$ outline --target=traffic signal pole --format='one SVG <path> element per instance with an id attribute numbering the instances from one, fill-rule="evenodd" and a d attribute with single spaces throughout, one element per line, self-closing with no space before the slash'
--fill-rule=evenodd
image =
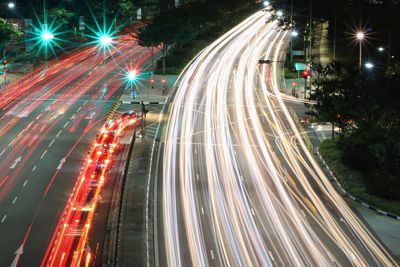
<path id="1" fill-rule="evenodd" d="M 143 101 L 141 101 L 141 105 L 142 119 L 142 140 L 144 140 L 145 136 L 145 130 L 146 116 L 145 103 L 144 105 Z"/>

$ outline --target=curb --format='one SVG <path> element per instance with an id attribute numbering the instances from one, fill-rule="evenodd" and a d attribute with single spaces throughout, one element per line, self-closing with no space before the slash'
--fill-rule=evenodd
<path id="1" fill-rule="evenodd" d="M 369 204 L 354 196 L 347 192 L 341 185 L 335 176 L 330 168 L 322 157 L 319 151 L 319 148 L 317 148 L 315 153 L 323 164 L 325 168 L 326 168 L 328 172 L 330 177 L 327 178 L 331 181 L 331 182 L 336 184 L 340 189 L 341 190 L 343 195 L 348 197 L 352 200 L 371 210 L 372 210 L 383 216 L 386 216 L 400 221 L 400 216 L 392 213 L 390 212 L 384 211 L 374 206 Z"/>
<path id="2" fill-rule="evenodd" d="M 144 103 L 142 104 L 153 105 L 151 104 L 156 105 L 163 105 L 167 102 L 150 102 L 152 101 L 148 102 L 134 101 L 123 101 L 120 103 L 125 104 L 140 104 Z"/>
<path id="3" fill-rule="evenodd" d="M 112 119 L 116 111 L 121 103 L 120 99 L 121 97 L 120 95 L 116 97 L 106 116 L 105 115 L 106 120 L 108 120 Z"/>

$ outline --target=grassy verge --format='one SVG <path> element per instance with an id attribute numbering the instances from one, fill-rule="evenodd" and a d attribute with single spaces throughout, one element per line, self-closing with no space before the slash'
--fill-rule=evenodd
<path id="1" fill-rule="evenodd" d="M 400 213 L 400 202 L 395 202 L 386 200 L 372 195 L 368 192 L 367 187 L 364 182 L 364 178 L 362 173 L 351 168 L 343 162 L 342 155 L 342 151 L 338 149 L 336 145 L 336 141 L 330 140 L 324 140 L 320 145 L 319 150 L 321 155 L 334 173 L 336 177 L 345 190 L 354 196 L 364 201 L 369 204 L 374 206 L 382 210 L 390 212 L 399 215 Z"/>

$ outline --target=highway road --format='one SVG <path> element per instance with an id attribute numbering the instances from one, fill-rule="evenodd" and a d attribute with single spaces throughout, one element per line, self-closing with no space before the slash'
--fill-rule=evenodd
<path id="1" fill-rule="evenodd" d="M 161 144 L 163 148 L 161 208 L 162 225 L 158 227 L 162 232 L 163 244 L 159 246 L 158 265 L 181 266 L 397 266 L 392 257 L 355 214 L 333 187 L 303 141 L 280 93 L 280 88 L 283 83 L 282 64 L 278 62 L 260 66 L 257 61 L 262 58 L 281 62 L 286 50 L 289 32 L 279 30 L 275 22 L 265 24 L 269 13 L 260 11 L 253 15 L 203 50 L 183 72 L 170 112 L 165 138 Z"/>
<path id="2" fill-rule="evenodd" d="M 49 253 L 50 243 L 72 190 L 78 178 L 90 148 L 105 120 L 104 116 L 114 101 L 114 96 L 121 93 L 124 88 L 122 75 L 131 65 L 140 68 L 149 63 L 150 54 L 147 49 L 137 46 L 135 39 L 130 36 L 124 36 L 113 43 L 114 47 L 104 58 L 96 46 L 90 46 L 76 50 L 50 65 L 49 69 L 41 69 L 28 74 L 10 85 L 0 94 L 0 248 L 0 266 L 40 266 L 44 257 Z"/>

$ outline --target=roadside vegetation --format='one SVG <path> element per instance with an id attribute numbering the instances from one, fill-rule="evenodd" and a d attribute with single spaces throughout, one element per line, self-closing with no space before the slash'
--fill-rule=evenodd
<path id="1" fill-rule="evenodd" d="M 166 74 L 179 74 L 186 64 L 202 49 L 249 15 L 250 14 L 260 9 L 260 5 L 256 5 L 251 1 L 244 0 L 226 1 L 208 0 L 206 1 L 195 1 L 182 4 L 180 7 L 168 10 L 162 10 L 152 18 L 146 27 L 141 29 L 138 35 L 140 45 L 148 47 L 156 46 L 161 47 L 165 62 L 159 60 L 156 72 L 163 73 L 163 63 L 165 67 Z"/>
<path id="2" fill-rule="evenodd" d="M 371 205 L 383 210 L 399 215 L 400 213 L 400 201 L 391 201 L 381 197 L 376 196 L 372 194 L 367 185 L 364 175 L 353 167 L 347 164 L 343 159 L 343 151 L 338 148 L 337 144 L 337 140 L 329 140 L 329 139 L 322 142 L 319 149 L 321 155 L 332 170 L 342 186 L 347 192 Z"/>
<path id="3" fill-rule="evenodd" d="M 334 142 L 326 141 L 321 147 L 321 153 L 350 191 L 355 195 L 378 206 L 399 214 L 400 190 L 400 92 L 397 87 L 400 82 L 400 65 L 394 65 L 388 68 L 369 70 L 361 69 L 335 62 L 322 69 L 315 83 L 316 90 L 311 94 L 311 99 L 316 101 L 316 105 L 312 105 L 310 114 L 322 121 L 328 121 L 333 123 L 341 129 L 341 133 Z"/>

